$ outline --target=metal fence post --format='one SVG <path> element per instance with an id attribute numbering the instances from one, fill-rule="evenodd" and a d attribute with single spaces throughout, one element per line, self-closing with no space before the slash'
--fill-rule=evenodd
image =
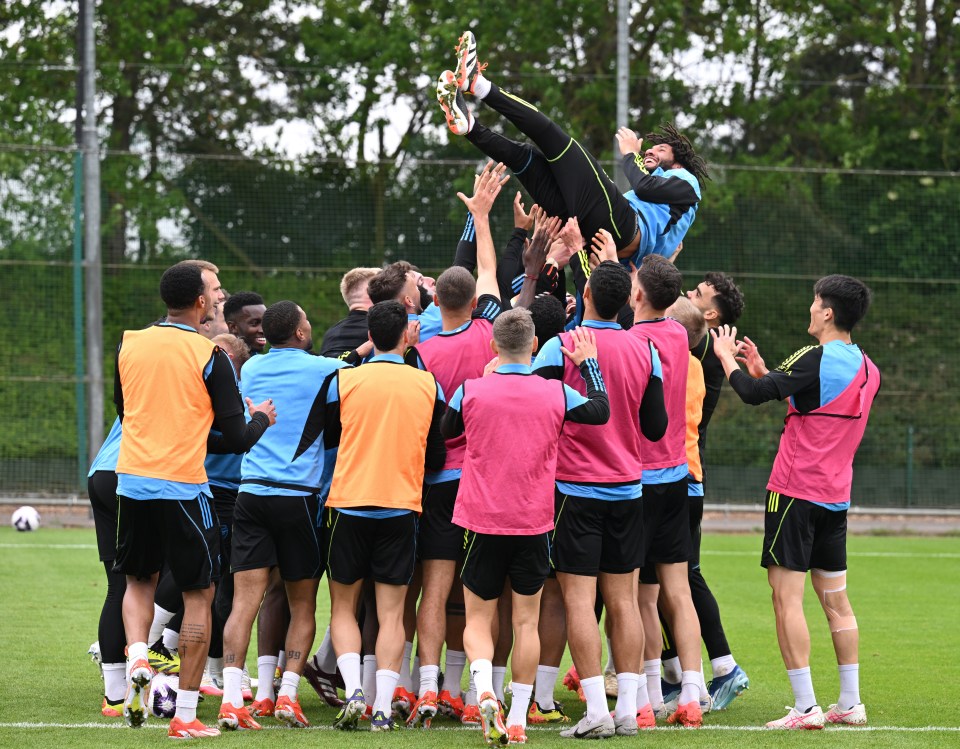
<path id="1" fill-rule="evenodd" d="M 913 506 L 914 466 L 914 429 L 913 425 L 909 425 L 907 429 L 906 482 L 907 506 Z"/>

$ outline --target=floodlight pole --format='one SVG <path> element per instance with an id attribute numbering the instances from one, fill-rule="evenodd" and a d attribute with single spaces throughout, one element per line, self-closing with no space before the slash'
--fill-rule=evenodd
<path id="1" fill-rule="evenodd" d="M 630 0 L 617 0 L 617 62 L 616 85 L 617 96 L 616 123 L 617 128 L 628 125 L 629 59 L 630 7 Z M 615 166 L 614 170 L 616 184 L 623 193 L 630 189 L 622 169 L 619 168 L 620 154 L 616 139 L 614 136 L 613 150 Z"/>
<path id="2" fill-rule="evenodd" d="M 91 461 L 103 442 L 104 398 L 102 306 L 102 270 L 100 246 L 101 207 L 99 146 L 97 128 L 95 77 L 96 73 L 94 20 L 96 0 L 81 0 L 83 32 L 83 95 L 85 107 L 83 131 L 84 224 L 85 270 L 86 342 L 87 364 L 88 439 L 89 457 Z"/>
<path id="3" fill-rule="evenodd" d="M 90 463 L 87 445 L 88 418 L 87 414 L 84 327 L 83 285 L 84 281 L 83 246 L 83 115 L 84 108 L 83 89 L 83 64 L 84 35 L 83 6 L 84 0 L 80 0 L 80 12 L 77 19 L 76 46 L 77 74 L 76 78 L 75 107 L 74 199 L 73 254 L 72 282 L 73 286 L 73 318 L 75 383 L 77 455 L 77 488 L 82 489 L 86 481 L 87 469 Z"/>

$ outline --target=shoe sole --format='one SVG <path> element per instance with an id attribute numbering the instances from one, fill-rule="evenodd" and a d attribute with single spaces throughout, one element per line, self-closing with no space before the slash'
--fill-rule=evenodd
<path id="1" fill-rule="evenodd" d="M 476 56 L 476 41 L 472 32 L 466 31 L 460 38 L 456 49 L 457 61 L 457 66 L 455 72 L 455 78 L 459 89 L 470 94 L 467 67 L 471 45 Z M 473 65 L 476 66 L 476 60 Z M 469 44 L 472 40 L 473 44 Z"/>
<path id="2" fill-rule="evenodd" d="M 480 705 L 481 721 L 485 742 L 490 746 L 505 745 L 510 741 L 506 730 L 501 731 L 496 724 L 500 719 L 500 711 L 498 705 L 486 704 L 488 705 Z"/>
<path id="3" fill-rule="evenodd" d="M 348 701 L 344 707 L 344 716 L 340 720 L 336 720 L 333 725 L 334 729 L 341 730 L 356 730 L 358 726 L 361 716 L 366 708 L 365 704 L 358 701 Z"/>
<path id="4" fill-rule="evenodd" d="M 804 724 L 806 725 L 794 726 L 772 726 L 768 725 L 764 727 L 770 730 L 786 730 L 790 731 L 803 730 L 821 730 L 825 727 L 822 725 L 812 724 L 814 725 Z"/>
<path id="5" fill-rule="evenodd" d="M 442 80 L 437 83 L 437 98 L 444 113 L 448 129 L 455 134 L 460 135 L 465 134 L 469 121 L 466 113 L 460 111 L 456 101 L 459 90 L 455 76 Z"/>
<path id="6" fill-rule="evenodd" d="M 717 690 L 716 695 L 710 694 L 713 701 L 712 710 L 724 710 L 739 696 L 750 687 L 748 678 L 741 682 L 733 682 L 729 687 L 726 685 Z"/>
<path id="7" fill-rule="evenodd" d="M 430 708 L 423 709 L 423 708 L 418 709 L 415 714 L 408 719 L 407 726 L 410 728 L 422 728 L 429 729 L 433 718 L 437 716 L 438 707 L 434 706 L 431 713 Z"/>
<path id="8" fill-rule="evenodd" d="M 200 738 L 213 738 L 219 736 L 220 732 L 214 729 L 208 729 L 202 733 L 193 731 L 178 732 L 177 734 L 168 734 L 168 739 L 179 740 L 190 740 Z"/>
<path id="9" fill-rule="evenodd" d="M 138 728 L 146 723 L 147 717 L 143 696 L 144 690 L 149 685 L 149 679 L 144 680 L 141 675 L 136 678 L 132 678 L 131 683 L 132 691 L 129 702 L 125 702 L 123 708 L 123 717 L 127 725 L 132 728 Z"/>
<path id="10" fill-rule="evenodd" d="M 295 712 L 291 710 L 280 709 L 274 711 L 274 717 L 278 720 L 286 724 L 292 728 L 304 728 L 309 727 L 309 722 L 304 718 L 298 718 Z"/>
<path id="11" fill-rule="evenodd" d="M 303 675 L 314 690 L 323 701 L 331 707 L 342 708 L 345 702 L 339 698 L 336 688 L 332 681 L 325 677 L 321 676 L 319 671 L 312 670 L 312 668 L 307 668 Z"/>
<path id="12" fill-rule="evenodd" d="M 559 735 L 563 738 L 568 738 L 584 740 L 593 740 L 610 738 L 617 735 L 616 728 L 608 732 L 608 728 L 598 727 L 584 734 L 571 733 L 567 734 L 563 732 Z"/>

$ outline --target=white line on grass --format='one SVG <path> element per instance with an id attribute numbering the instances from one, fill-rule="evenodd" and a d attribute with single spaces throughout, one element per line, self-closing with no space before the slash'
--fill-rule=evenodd
<path id="1" fill-rule="evenodd" d="M 897 552 L 848 552 L 847 557 L 868 558 L 903 558 L 926 559 L 960 559 L 960 553 L 919 553 Z M 759 551 L 706 550 L 701 550 L 701 555 L 746 557 L 759 556 Z"/>
<path id="2" fill-rule="evenodd" d="M 41 549 L 95 549 L 98 547 L 93 544 L 48 544 L 20 543 L 0 543 L 0 548 L 13 549 L 22 549 L 26 548 Z"/>
<path id="3" fill-rule="evenodd" d="M 112 730 L 121 729 L 130 730 L 122 723 L 94 723 L 10 722 L 12 723 L 0 723 L 0 729 L 101 729 Z M 891 726 L 867 726 L 863 727 L 828 728 L 827 731 L 832 733 L 841 731 L 853 733 L 870 732 L 887 732 L 904 733 L 927 732 L 946 732 L 955 733 L 960 732 L 960 727 L 952 726 L 925 726 L 913 727 Z M 760 726 L 740 726 L 704 725 L 700 731 L 744 732 L 765 731 L 770 730 Z M 436 726 L 429 731 L 477 732 L 480 728 L 465 726 Z M 143 727 L 149 729 L 167 729 L 167 724 L 152 722 Z M 536 727 L 530 726 L 527 730 L 548 732 L 557 730 L 556 728 Z M 332 726 L 312 726 L 306 730 L 317 730 L 324 731 L 333 730 Z M 284 726 L 265 726 L 263 730 L 290 730 Z M 662 732 L 683 730 L 665 726 L 654 729 Z"/>

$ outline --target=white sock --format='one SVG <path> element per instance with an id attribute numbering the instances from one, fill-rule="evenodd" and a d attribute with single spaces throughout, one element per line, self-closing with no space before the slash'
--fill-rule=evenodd
<path id="1" fill-rule="evenodd" d="M 277 665 L 281 672 L 286 672 L 286 650 L 280 650 L 278 654 Z"/>
<path id="2" fill-rule="evenodd" d="M 298 688 L 301 677 L 300 675 L 290 671 L 284 671 L 282 677 L 281 685 L 278 697 L 287 697 L 293 701 L 297 701 Z"/>
<path id="3" fill-rule="evenodd" d="M 699 674 L 699 695 L 701 701 L 706 702 L 708 698 L 708 691 L 704 676 L 703 662 L 701 659 Z"/>
<path id="4" fill-rule="evenodd" d="M 337 664 L 344 681 L 344 688 L 345 694 L 348 698 L 353 695 L 355 691 L 362 688 L 361 661 L 358 653 L 345 653 L 337 658 Z"/>
<path id="5" fill-rule="evenodd" d="M 641 675 L 638 682 L 637 690 L 636 703 L 638 711 L 643 708 L 651 705 L 648 689 L 647 679 L 645 675 Z"/>
<path id="6" fill-rule="evenodd" d="M 186 723 L 191 723 L 196 720 L 196 712 L 199 699 L 199 691 L 191 691 L 180 689 L 177 692 L 176 709 L 175 717 Z"/>
<path id="7" fill-rule="evenodd" d="M 504 703 L 504 685 L 507 668 L 504 666 L 492 666 L 492 675 L 494 692 L 499 700 Z"/>
<path id="8" fill-rule="evenodd" d="M 663 706 L 663 697 L 661 683 L 661 675 L 660 671 L 661 663 L 660 659 L 655 659 L 644 661 L 644 674 L 646 678 L 646 683 L 651 706 L 655 710 Z"/>
<path id="9" fill-rule="evenodd" d="M 491 661 L 486 659 L 479 659 L 471 662 L 470 666 L 471 680 L 475 686 L 474 704 L 482 696 L 487 693 L 495 693 L 494 690 Z"/>
<path id="10" fill-rule="evenodd" d="M 839 708 L 843 710 L 848 710 L 860 703 L 859 682 L 859 664 L 838 665 L 840 684 L 840 695 L 837 703 Z"/>
<path id="11" fill-rule="evenodd" d="M 179 633 L 169 629 L 164 629 L 162 635 L 163 646 L 172 653 L 176 653 L 178 649 L 180 635 Z"/>
<path id="12" fill-rule="evenodd" d="M 224 686 L 222 704 L 229 704 L 238 708 L 244 706 L 241 683 L 242 675 L 242 669 L 237 667 L 225 667 L 223 671 Z M 271 692 L 272 690 L 272 677 L 271 679 Z"/>
<path id="13" fill-rule="evenodd" d="M 465 705 L 478 705 L 478 696 L 472 669 L 469 673 L 468 685 L 468 689 L 464 694 L 463 700 Z"/>
<path id="14" fill-rule="evenodd" d="M 126 663 L 105 664 L 102 664 L 104 682 L 104 695 L 109 702 L 114 703 L 125 698 L 127 687 Z"/>
<path id="15" fill-rule="evenodd" d="M 445 666 L 444 687 L 454 699 L 461 696 L 461 687 L 462 677 L 466 664 L 466 655 L 464 651 L 450 650 L 448 647 L 445 657 Z"/>
<path id="16" fill-rule="evenodd" d="M 589 722 L 594 722 L 600 720 L 604 715 L 609 713 L 609 709 L 605 692 L 603 675 L 580 680 L 580 684 L 586 697 L 587 707 L 587 714 Z"/>
<path id="17" fill-rule="evenodd" d="M 375 678 L 374 683 L 377 696 L 373 706 L 373 713 L 382 712 L 384 716 L 390 717 L 392 706 L 392 697 L 398 683 L 399 673 L 385 669 L 380 669 L 375 672 Z"/>
<path id="18" fill-rule="evenodd" d="M 147 652 L 149 646 L 144 642 L 137 642 L 129 645 L 127 649 L 127 666 L 126 675 L 129 676 L 129 666 L 130 666 L 139 660 L 149 660 Z"/>
<path id="19" fill-rule="evenodd" d="M 398 685 L 409 691 L 413 692 L 413 684 L 410 665 L 413 646 L 413 642 L 405 642 L 400 667 Z"/>
<path id="20" fill-rule="evenodd" d="M 420 660 L 419 655 L 415 655 L 412 662 L 411 671 L 411 692 L 416 695 L 420 695 L 420 686 L 419 682 L 420 678 L 419 674 Z"/>
<path id="21" fill-rule="evenodd" d="M 673 684 L 680 684 L 682 677 L 682 670 L 678 656 L 662 661 L 663 673 L 663 680 Z"/>
<path id="22" fill-rule="evenodd" d="M 787 674 L 789 678 L 795 697 L 795 707 L 798 712 L 803 713 L 817 704 L 813 686 L 811 672 L 809 667 L 799 669 L 787 670 Z"/>
<path id="23" fill-rule="evenodd" d="M 511 704 L 507 720 L 507 726 L 518 725 L 525 729 L 526 725 L 526 718 L 530 700 L 533 690 L 533 685 L 529 684 L 522 684 L 515 682 L 511 682 L 511 694 L 512 692 Z"/>
<path id="24" fill-rule="evenodd" d="M 474 84 L 474 94 L 476 98 L 481 100 L 487 96 L 491 89 L 491 84 L 482 74 L 478 74 Z"/>
<path id="25" fill-rule="evenodd" d="M 439 666 L 435 665 L 420 665 L 419 672 L 420 677 L 419 682 L 421 695 L 431 692 L 438 693 Z"/>
<path id="26" fill-rule="evenodd" d="M 326 673 L 334 673 L 337 667 L 336 655 L 332 645 L 329 625 L 325 631 L 324 636 L 318 649 L 314 657 L 315 657 L 318 668 Z"/>
<path id="27" fill-rule="evenodd" d="M 542 710 L 552 710 L 555 706 L 554 697 L 555 687 L 559 672 L 559 668 L 557 667 L 538 665 L 536 680 L 535 695 L 535 700 Z"/>
<path id="28" fill-rule="evenodd" d="M 710 660 L 713 678 L 721 677 L 726 675 L 733 671 L 737 664 L 732 654 Z"/>
<path id="29" fill-rule="evenodd" d="M 267 655 L 258 657 L 257 662 L 258 683 L 257 690 L 255 697 L 258 701 L 264 699 L 275 700 L 274 676 L 278 665 L 278 656 Z"/>
<path id="30" fill-rule="evenodd" d="M 223 657 L 217 658 L 208 657 L 207 662 L 206 669 L 209 675 L 219 680 L 222 680 L 222 676 L 224 660 Z"/>
<path id="31" fill-rule="evenodd" d="M 148 643 L 152 644 L 161 639 L 164 630 L 166 626 L 173 617 L 175 612 L 164 609 L 156 604 L 154 604 L 154 617 L 149 632 L 148 639 Z"/>
<path id="32" fill-rule="evenodd" d="M 377 675 L 379 672 L 377 668 L 376 655 L 366 655 L 363 657 L 362 678 L 362 687 L 365 700 L 367 705 L 374 706 L 378 692 L 378 686 Z M 391 690 L 390 695 L 391 701 L 393 692 Z"/>
<path id="33" fill-rule="evenodd" d="M 620 720 L 631 718 L 635 720 L 637 711 L 637 693 L 639 684 L 641 680 L 641 676 L 637 673 L 623 672 L 617 674 L 618 694 L 615 709 L 615 717 Z"/>
<path id="34" fill-rule="evenodd" d="M 678 705 L 685 705 L 690 703 L 699 701 L 701 676 L 699 671 L 683 671 L 681 677 L 681 689 L 678 701 Z"/>
<path id="35" fill-rule="evenodd" d="M 614 657 L 611 638 L 607 637 L 606 639 L 607 655 L 607 661 L 604 669 L 604 673 L 616 673 L 616 668 L 614 662 Z"/>

